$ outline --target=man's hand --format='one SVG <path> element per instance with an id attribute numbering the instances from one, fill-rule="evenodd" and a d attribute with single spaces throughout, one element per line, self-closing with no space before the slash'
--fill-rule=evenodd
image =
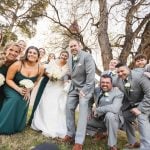
<path id="1" fill-rule="evenodd" d="M 94 117 L 97 118 L 98 116 L 98 114 L 95 110 L 94 112 Z"/>
<path id="2" fill-rule="evenodd" d="M 86 119 L 91 120 L 93 118 L 94 114 L 94 112 L 92 110 L 90 113 L 89 111 L 88 118 Z"/>
<path id="3" fill-rule="evenodd" d="M 132 113 L 136 116 L 140 115 L 141 113 L 141 111 L 137 108 L 133 108 L 129 111 Z"/>
<path id="4" fill-rule="evenodd" d="M 81 89 L 80 91 L 79 94 L 79 96 L 84 97 L 85 96 L 84 91 L 83 93 Z"/>

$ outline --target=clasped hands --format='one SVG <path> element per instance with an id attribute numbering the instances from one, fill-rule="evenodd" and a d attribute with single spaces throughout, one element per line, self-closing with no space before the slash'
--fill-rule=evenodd
<path id="1" fill-rule="evenodd" d="M 19 92 L 24 98 L 24 100 L 29 101 L 31 96 L 31 90 L 33 89 L 23 87 L 19 87 Z"/>

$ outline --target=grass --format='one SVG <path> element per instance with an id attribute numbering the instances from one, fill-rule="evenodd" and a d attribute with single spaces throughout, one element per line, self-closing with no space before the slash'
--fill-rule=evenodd
<path id="1" fill-rule="evenodd" d="M 54 143 L 58 145 L 60 149 L 61 150 L 71 150 L 73 145 L 66 144 L 60 141 L 62 140 L 58 139 L 54 139 L 46 137 L 41 134 L 41 132 L 38 132 L 33 130 L 29 127 L 26 127 L 26 128 L 23 132 L 8 136 L 1 135 L 0 138 L 0 150 L 30 150 L 36 146 L 37 145 L 45 142 L 50 143 Z M 107 150 L 107 140 L 103 140 L 98 142 L 94 142 L 92 139 L 92 137 L 86 136 L 86 138 L 84 146 L 84 150 Z M 120 131 L 118 133 L 118 148 L 119 146 L 120 150 L 123 150 L 123 144 L 124 146 L 127 142 L 126 136 L 124 132 Z M 30 112 L 29 113 L 30 115 Z"/>

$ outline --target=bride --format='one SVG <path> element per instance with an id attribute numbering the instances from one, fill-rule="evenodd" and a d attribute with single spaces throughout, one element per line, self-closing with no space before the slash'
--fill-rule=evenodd
<path id="1" fill-rule="evenodd" d="M 37 107 L 36 111 L 35 111 L 31 126 L 34 130 L 38 130 L 42 131 L 42 134 L 53 138 L 58 137 L 63 138 L 66 134 L 67 129 L 66 124 L 66 116 L 65 109 L 67 97 L 67 93 L 64 90 L 64 86 L 63 77 L 66 73 L 68 71 L 67 62 L 69 55 L 67 51 L 63 51 L 60 53 L 60 57 L 54 61 L 49 63 L 46 68 L 46 73 L 49 78 L 49 80 L 45 87 L 38 106 Z"/>

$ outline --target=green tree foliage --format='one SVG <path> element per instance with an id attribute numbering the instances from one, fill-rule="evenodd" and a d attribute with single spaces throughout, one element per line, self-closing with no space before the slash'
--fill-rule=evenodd
<path id="1" fill-rule="evenodd" d="M 18 30 L 25 34 L 30 38 L 30 37 L 34 36 L 35 32 L 35 25 L 36 25 L 39 18 L 46 14 L 46 9 L 48 5 L 48 0 L 8 0 L 1 0 L 0 5 L 0 26 L 3 30 L 4 34 L 4 43 L 6 38 L 6 40 L 16 40 L 17 37 L 16 32 Z"/>

